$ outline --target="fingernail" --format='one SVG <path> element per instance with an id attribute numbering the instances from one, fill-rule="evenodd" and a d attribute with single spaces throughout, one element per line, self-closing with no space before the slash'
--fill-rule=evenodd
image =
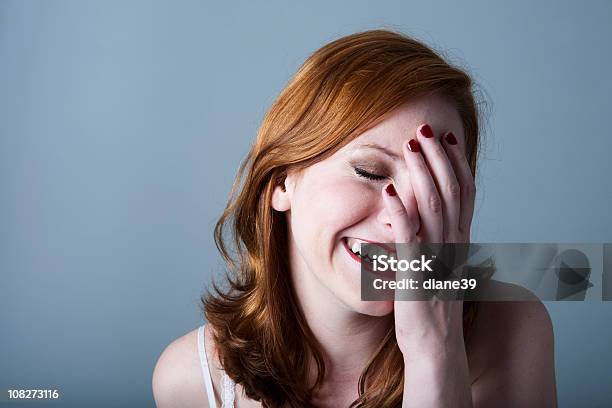
<path id="1" fill-rule="evenodd" d="M 419 130 L 420 134 L 427 138 L 430 138 L 434 136 L 433 132 L 431 128 L 428 124 L 423 124 Z"/>
<path id="2" fill-rule="evenodd" d="M 386 193 L 390 196 L 396 196 L 397 194 L 396 190 L 395 189 L 393 184 L 389 184 L 385 189 Z"/>
<path id="3" fill-rule="evenodd" d="M 457 141 L 453 133 L 452 132 L 448 132 L 445 137 L 446 140 L 448 144 L 452 145 L 456 145 L 457 143 Z"/>
<path id="4" fill-rule="evenodd" d="M 420 151 L 419 146 L 419 145 L 416 139 L 411 139 L 408 143 L 408 147 L 411 152 L 415 152 L 416 153 Z"/>

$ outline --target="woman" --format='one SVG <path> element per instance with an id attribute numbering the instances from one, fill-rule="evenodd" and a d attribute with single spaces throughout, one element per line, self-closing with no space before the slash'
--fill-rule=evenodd
<path id="1" fill-rule="evenodd" d="M 470 78 L 420 42 L 393 32 L 378 30 L 349 35 L 325 46 L 310 56 L 267 113 L 251 151 L 240 169 L 228 204 L 214 231 L 217 245 L 229 265 L 228 286 L 203 299 L 208 324 L 172 342 L 161 355 L 152 380 L 157 406 L 320 407 L 413 407 L 556 406 L 552 324 L 541 302 L 484 302 L 477 304 L 458 301 L 360 301 L 360 260 L 351 250 L 363 242 L 469 242 L 475 192 L 474 179 L 478 144 L 478 114 Z M 233 248 L 228 248 L 225 227 L 230 225 Z"/>

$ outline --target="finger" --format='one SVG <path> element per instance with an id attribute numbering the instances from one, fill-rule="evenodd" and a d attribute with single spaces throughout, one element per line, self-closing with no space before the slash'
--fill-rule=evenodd
<path id="1" fill-rule="evenodd" d="M 385 186 L 382 192 L 384 202 L 390 219 L 391 225 L 395 240 L 398 243 L 415 242 L 417 233 L 420 227 L 420 223 L 416 200 L 412 191 L 403 194 L 404 202 L 402 202 L 393 184 L 392 183 Z"/>
<path id="2" fill-rule="evenodd" d="M 385 186 L 382 192 L 386 209 L 389 215 L 395 240 L 395 249 L 397 260 L 401 259 L 410 260 L 415 258 L 418 251 L 417 234 L 420 228 L 420 222 L 416 199 L 410 185 L 407 192 L 402 192 L 403 202 L 392 183 Z M 422 296 L 419 291 L 411 290 L 405 291 L 395 290 L 395 300 L 409 300 L 420 299 Z M 410 278 L 408 272 L 399 270 L 395 274 L 396 280 Z M 422 279 L 416 279 L 421 283 Z"/>
<path id="3" fill-rule="evenodd" d="M 429 168 L 432 177 L 442 201 L 443 234 L 444 242 L 451 242 L 457 238 L 459 225 L 460 213 L 460 186 L 447 154 L 440 141 L 435 136 L 430 126 L 424 123 L 417 131 L 419 143 L 422 149 L 422 153 Z"/>
<path id="4" fill-rule="evenodd" d="M 436 243 L 443 242 L 443 226 L 442 203 L 436 187 L 416 137 L 403 144 L 403 149 L 404 156 L 412 183 L 417 203 L 422 225 L 422 232 L 426 241 Z"/>
<path id="5" fill-rule="evenodd" d="M 470 166 L 465 153 L 465 147 L 462 139 L 460 142 L 452 132 L 448 132 L 444 137 L 443 145 L 447 153 L 449 160 L 455 171 L 455 174 L 459 183 L 460 193 L 460 205 L 459 228 L 460 233 L 469 235 L 473 214 L 476 191 L 474 179 Z"/>

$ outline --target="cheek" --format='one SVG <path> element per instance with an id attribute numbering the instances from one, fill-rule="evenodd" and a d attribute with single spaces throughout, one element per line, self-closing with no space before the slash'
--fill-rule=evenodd
<path id="1" fill-rule="evenodd" d="M 292 204 L 291 217 L 291 227 L 293 238 L 299 251 L 307 262 L 313 267 L 321 262 L 327 264 L 330 260 L 329 256 L 334 252 L 345 230 L 357 224 L 370 215 L 375 204 L 378 194 L 377 189 L 373 186 L 350 177 L 341 176 L 333 177 L 312 177 L 299 188 Z"/>
<path id="2" fill-rule="evenodd" d="M 320 186 L 317 190 L 317 194 L 311 202 L 311 211 L 315 212 L 320 219 L 325 221 L 328 226 L 345 227 L 367 216 L 376 200 L 378 193 L 373 187 L 357 180 L 344 178 L 330 181 Z"/>

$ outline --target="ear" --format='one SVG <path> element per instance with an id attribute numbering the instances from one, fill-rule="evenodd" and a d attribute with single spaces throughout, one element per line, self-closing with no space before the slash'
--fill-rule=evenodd
<path id="1" fill-rule="evenodd" d="M 271 204 L 274 210 L 281 212 L 287 211 L 291 209 L 291 199 L 293 191 L 294 183 L 294 175 L 290 173 L 285 177 L 283 181 L 280 185 L 276 186 L 272 194 L 272 202 Z"/>

